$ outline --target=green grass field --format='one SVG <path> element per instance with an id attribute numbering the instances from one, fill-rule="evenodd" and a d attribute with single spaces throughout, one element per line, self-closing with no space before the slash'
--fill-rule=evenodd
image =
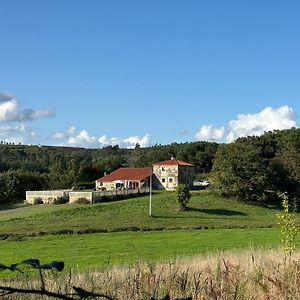
<path id="1" fill-rule="evenodd" d="M 179 257 L 208 253 L 232 249 L 241 249 L 250 247 L 257 248 L 278 246 L 280 241 L 278 229 L 216 229 L 212 230 L 198 230 L 164 231 L 140 232 L 128 232 L 93 234 L 81 235 L 63 235 L 26 238 L 19 241 L 9 241 L 11 240 L 0 241 L 1 262 L 9 264 L 20 261 L 26 258 L 39 258 L 41 261 L 46 262 L 59 259 L 64 261 L 68 267 L 76 268 L 97 267 L 103 268 L 108 265 L 113 265 L 132 264 L 138 261 L 156 262 L 167 260 L 173 260 Z"/>
<path id="2" fill-rule="evenodd" d="M 140 260 L 145 260 L 151 262 L 173 259 L 179 256 L 189 256 L 223 250 L 252 247 L 277 247 L 280 243 L 279 231 L 276 217 L 277 209 L 243 203 L 234 199 L 222 198 L 213 194 L 208 190 L 194 191 L 187 211 L 183 212 L 178 211 L 174 192 L 155 192 L 152 199 L 153 207 L 153 217 L 148 216 L 149 195 L 142 197 L 107 203 L 81 205 L 75 204 L 53 205 L 41 205 L 6 207 L 0 208 L 0 235 L 7 235 L 5 240 L 0 241 L 1 262 L 10 264 L 31 257 L 36 257 L 45 262 L 56 259 L 62 259 L 67 266 L 83 268 L 90 267 L 103 267 L 108 264 L 130 264 Z M 106 231 L 109 233 L 91 233 Z M 69 231 L 73 234 L 62 234 Z"/>
<path id="3" fill-rule="evenodd" d="M 118 231 L 134 229 L 140 230 L 159 229 L 184 229 L 207 228 L 264 228 L 277 226 L 276 216 L 277 210 L 243 203 L 233 199 L 218 197 L 208 191 L 197 191 L 193 192 L 188 211 L 180 212 L 177 209 L 177 205 L 174 193 L 170 192 L 156 192 L 153 196 L 153 217 L 148 217 L 148 210 L 149 196 L 142 197 L 107 203 L 84 205 L 72 204 L 56 205 L 47 205 L 25 206 L 16 208 L 0 210 L 0 234 L 11 234 L 32 235 L 42 233 L 52 233 L 60 231 L 68 230 L 76 232 L 85 231 L 99 231 L 103 230 L 108 231 Z"/>

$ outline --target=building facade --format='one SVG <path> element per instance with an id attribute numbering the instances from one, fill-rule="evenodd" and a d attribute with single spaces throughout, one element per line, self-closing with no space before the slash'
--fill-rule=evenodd
<path id="1" fill-rule="evenodd" d="M 154 184 L 153 186 L 157 188 L 169 190 L 175 190 L 178 184 L 184 184 L 190 187 L 193 185 L 194 175 L 194 165 L 183 161 L 172 158 L 173 159 L 162 162 L 157 163 L 153 165 L 153 172 L 155 176 Z"/>
<path id="2" fill-rule="evenodd" d="M 96 180 L 96 190 L 111 190 L 132 189 L 140 189 L 149 187 L 150 177 L 152 174 L 152 168 L 150 167 L 148 168 L 120 168 L 107 175 L 100 178 Z"/>
<path id="3" fill-rule="evenodd" d="M 152 168 L 120 168 L 113 172 L 96 180 L 96 190 L 107 190 L 130 189 L 139 189 L 150 186 L 150 175 L 151 177 L 152 187 L 158 189 L 175 190 L 178 184 L 184 184 L 190 187 L 193 185 L 194 175 L 194 165 L 183 161 L 172 158 L 172 159 L 154 164 Z"/>

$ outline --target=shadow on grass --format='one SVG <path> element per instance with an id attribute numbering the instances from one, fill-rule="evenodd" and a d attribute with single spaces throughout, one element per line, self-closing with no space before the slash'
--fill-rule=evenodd
<path id="1" fill-rule="evenodd" d="M 190 207 L 188 207 L 185 211 L 184 210 L 185 214 L 181 214 L 182 212 L 180 214 L 182 215 L 174 215 L 170 216 L 166 215 L 153 215 L 154 218 L 178 219 L 188 218 L 191 219 L 214 219 L 218 220 L 223 219 L 229 220 L 230 219 L 235 220 L 234 216 L 247 216 L 247 214 L 243 212 L 239 211 L 224 209 L 201 209 Z M 196 215 L 189 215 L 188 212 L 192 212 L 192 211 L 211 215 L 215 215 L 217 217 L 210 216 Z M 225 218 L 220 218 L 223 216 Z M 229 217 L 234 217 L 232 218 L 227 218 Z"/>
<path id="2" fill-rule="evenodd" d="M 14 204 L 2 204 L 4 205 L 0 205 L 0 211 L 10 210 L 15 209 L 21 207 L 20 205 L 18 206 Z"/>
<path id="3" fill-rule="evenodd" d="M 239 211 L 224 209 L 201 209 L 190 207 L 189 208 L 188 206 L 187 211 L 194 211 L 209 214 L 219 215 L 224 216 L 246 216 L 247 214 L 243 212 Z"/>

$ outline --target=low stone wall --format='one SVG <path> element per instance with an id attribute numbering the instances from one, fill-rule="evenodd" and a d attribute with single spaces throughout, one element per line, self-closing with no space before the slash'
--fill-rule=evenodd
<path id="1" fill-rule="evenodd" d="M 81 198 L 85 198 L 90 202 L 94 202 L 92 201 L 93 199 L 93 192 L 70 192 L 69 195 L 69 203 L 73 203 L 77 201 L 77 200 Z"/>
<path id="2" fill-rule="evenodd" d="M 69 203 L 75 203 L 78 199 L 82 198 L 86 198 L 90 203 L 100 202 L 105 199 L 109 198 L 111 199 L 115 198 L 119 196 L 123 196 L 137 194 L 144 194 L 149 193 L 149 188 L 144 188 L 142 189 L 132 189 L 122 190 L 104 191 L 84 192 L 76 191 L 78 192 L 73 192 L 69 190 L 47 191 L 26 191 L 26 202 L 30 204 L 34 204 L 35 199 L 41 199 L 44 204 L 52 204 L 54 200 L 60 197 L 67 198 Z"/>
<path id="3" fill-rule="evenodd" d="M 26 202 L 30 204 L 34 204 L 34 201 L 38 199 L 40 199 L 45 204 L 52 204 L 54 200 L 60 197 L 68 198 L 69 191 L 67 190 L 49 190 L 47 191 L 26 191 Z"/>

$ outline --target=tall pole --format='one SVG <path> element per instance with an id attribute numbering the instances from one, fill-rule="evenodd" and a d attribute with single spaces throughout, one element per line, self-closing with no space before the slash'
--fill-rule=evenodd
<path id="1" fill-rule="evenodd" d="M 150 180 L 149 195 L 149 215 L 151 218 L 152 214 L 152 172 L 151 170 L 150 176 Z"/>

